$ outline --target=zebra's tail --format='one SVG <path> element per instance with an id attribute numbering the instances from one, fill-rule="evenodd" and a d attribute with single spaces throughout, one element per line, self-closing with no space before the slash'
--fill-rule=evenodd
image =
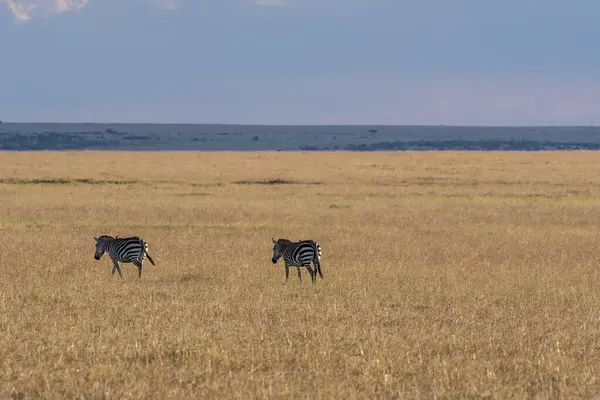
<path id="1" fill-rule="evenodd" d="M 145 253 L 152 265 L 156 265 L 155 262 L 148 252 L 148 246 L 146 242 L 144 242 L 144 251 Z"/>
<path id="2" fill-rule="evenodd" d="M 315 242 L 317 252 L 315 262 L 316 267 L 317 271 L 322 279 L 324 279 L 321 270 L 320 260 L 322 255 L 322 251 L 320 246 L 319 243 Z"/>
<path id="3" fill-rule="evenodd" d="M 148 258 L 148 259 L 151 263 L 152 265 L 156 265 L 154 261 L 150 255 L 146 252 L 146 254 Z"/>

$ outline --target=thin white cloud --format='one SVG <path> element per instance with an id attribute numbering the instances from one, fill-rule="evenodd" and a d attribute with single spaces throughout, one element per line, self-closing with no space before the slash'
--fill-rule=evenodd
<path id="1" fill-rule="evenodd" d="M 38 12 L 43 12 L 60 13 L 68 11 L 76 11 L 84 7 L 88 4 L 88 0 L 0 0 L 0 4 L 4 3 L 13 14 L 17 20 L 24 21 L 28 21 Z"/>
<path id="2" fill-rule="evenodd" d="M 286 5 L 286 2 L 283 0 L 254 0 L 254 3 L 261 6 L 281 6 Z"/>
<path id="3" fill-rule="evenodd" d="M 81 9 L 88 5 L 89 0 L 0 0 L 0 5 L 4 4 L 13 14 L 16 20 L 25 22 L 30 20 L 40 14 L 49 13 L 58 14 L 66 12 L 73 12 Z M 168 11 L 176 10 L 182 7 L 183 0 L 138 0 L 134 4 L 143 5 L 153 5 Z M 237 0 L 241 2 L 251 2 L 259 6 L 284 6 L 288 5 L 288 0 Z M 117 0 L 112 4 L 124 4 L 120 2 L 130 2 L 133 0 Z"/>
<path id="4" fill-rule="evenodd" d="M 89 0 L 55 0 L 54 5 L 55 11 L 58 12 L 71 11 L 75 11 L 86 6 Z"/>
<path id="5" fill-rule="evenodd" d="M 36 4 L 25 4 L 17 3 L 13 1 L 9 0 L 0 0 L 0 2 L 6 2 L 8 9 L 12 11 L 16 19 L 23 21 L 28 21 L 31 17 L 32 11 L 36 8 Z"/>
<path id="6" fill-rule="evenodd" d="M 5 4 L 7 8 L 11 11 L 17 20 L 25 22 L 30 20 L 41 14 L 47 13 L 58 14 L 66 12 L 74 12 L 79 10 L 88 5 L 89 0 L 0 0 L 0 5 Z M 139 0 L 138 4 L 148 4 L 156 6 L 169 11 L 177 9 L 181 6 L 182 0 Z M 120 1 L 132 1 L 130 0 L 119 0 L 114 4 L 121 4 Z"/>

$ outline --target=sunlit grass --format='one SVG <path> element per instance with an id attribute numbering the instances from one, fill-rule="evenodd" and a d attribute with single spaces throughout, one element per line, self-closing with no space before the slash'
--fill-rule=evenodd
<path id="1" fill-rule="evenodd" d="M 525 398 L 593 398 L 600 395 L 600 276 L 598 250 L 600 239 L 600 158 L 593 152 L 479 153 L 475 152 L 373 153 L 28 152 L 0 154 L 0 341 L 0 398 L 418 398 Z M 305 270 L 301 285 L 293 270 L 286 286 L 283 266 L 271 264 L 272 238 L 315 239 L 322 245 L 324 278 L 313 287 Z M 94 261 L 94 235 L 139 235 L 148 241 L 156 266 L 146 263 L 141 281 L 131 263 L 122 267 L 124 278 L 110 276 L 110 260 Z"/>

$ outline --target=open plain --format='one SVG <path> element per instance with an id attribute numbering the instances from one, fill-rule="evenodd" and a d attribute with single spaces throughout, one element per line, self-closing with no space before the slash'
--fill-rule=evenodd
<path id="1" fill-rule="evenodd" d="M 321 152 L 1 152 L 0 161 L 0 398 L 295 398 L 373 399 L 378 398 L 598 398 L 600 391 L 600 160 L 597 152 L 392 152 L 370 153 Z M 323 277 L 313 286 L 305 270 L 301 284 L 293 270 L 286 285 L 283 264 L 271 264 L 272 238 L 315 239 L 321 244 Z M 95 262 L 93 236 L 138 235 L 147 240 L 156 267 L 146 262 L 141 280 L 132 264 L 122 265 L 123 278 L 110 274 L 111 264 L 107 256 Z"/>

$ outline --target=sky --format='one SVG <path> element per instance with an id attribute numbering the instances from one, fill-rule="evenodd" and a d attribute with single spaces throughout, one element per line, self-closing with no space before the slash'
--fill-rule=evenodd
<path id="1" fill-rule="evenodd" d="M 447 125 L 600 125 L 600 0 L 583 0 L 217 0 L 0 0 L 0 120 L 20 122 L 142 122 L 175 123 Z"/>

